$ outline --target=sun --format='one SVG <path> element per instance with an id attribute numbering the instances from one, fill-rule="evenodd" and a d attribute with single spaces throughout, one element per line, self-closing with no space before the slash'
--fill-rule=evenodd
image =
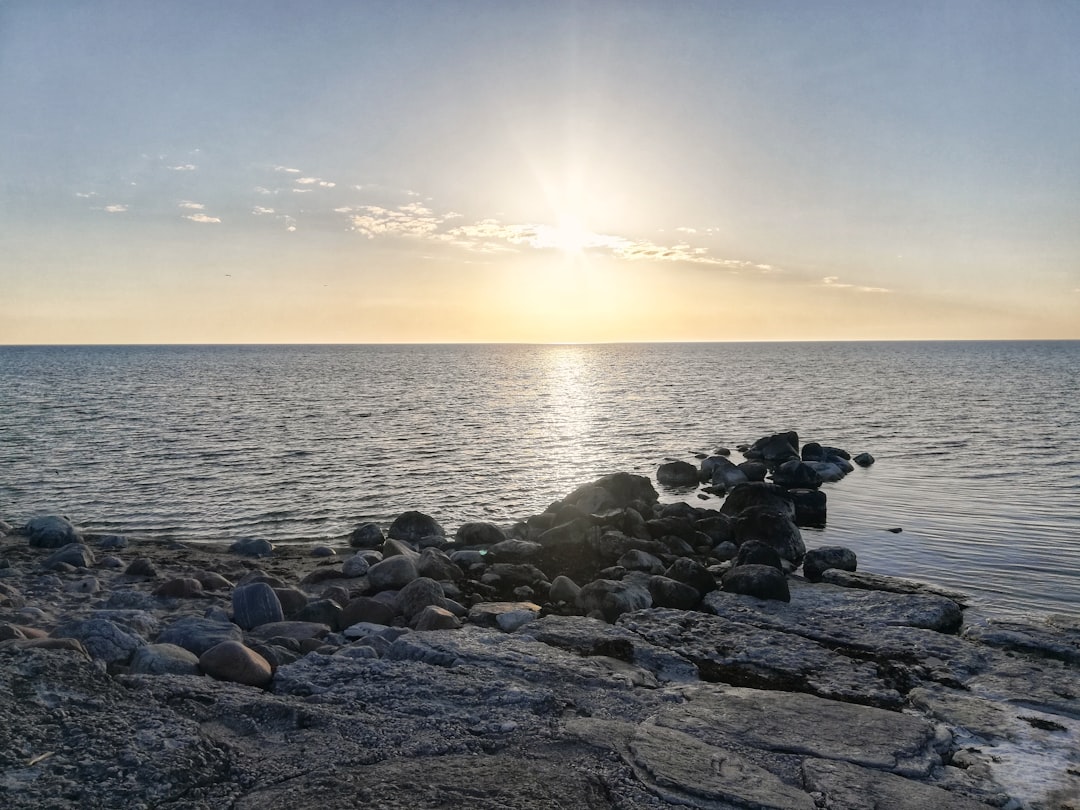
<path id="1" fill-rule="evenodd" d="M 595 235 L 583 225 L 578 217 L 570 215 L 564 215 L 559 218 L 558 225 L 552 228 L 549 235 L 551 246 L 567 255 L 581 255 L 593 242 Z"/>

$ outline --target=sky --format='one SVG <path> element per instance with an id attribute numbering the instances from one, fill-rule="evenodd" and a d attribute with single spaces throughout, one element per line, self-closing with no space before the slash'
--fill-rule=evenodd
<path id="1" fill-rule="evenodd" d="M 0 344 L 509 342 L 1080 338 L 1080 3 L 1003 0 L 910 2 L 467 1 L 413 2 L 143 2 L 139 0 L 0 0 Z"/>

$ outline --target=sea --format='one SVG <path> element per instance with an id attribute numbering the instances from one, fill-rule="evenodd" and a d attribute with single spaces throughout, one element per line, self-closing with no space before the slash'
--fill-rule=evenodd
<path id="1" fill-rule="evenodd" d="M 992 618 L 1024 618 L 1054 613 L 1080 615 L 1080 341 L 1050 342 L 869 342 L 529 345 L 0 346 L 0 518 L 17 525 L 38 514 L 62 514 L 86 530 L 202 543 L 260 536 L 278 544 L 342 543 L 356 525 L 372 520 L 384 526 L 410 508 L 431 514 L 452 534 L 463 522 L 485 520 L 509 527 L 604 473 L 627 471 L 653 477 L 660 463 L 731 449 L 771 433 L 796 430 L 801 439 L 874 455 L 877 463 L 824 486 L 829 502 L 826 528 L 802 530 L 807 546 L 842 544 L 856 551 L 860 570 L 927 581 L 971 594 L 974 612 Z M 693 490 L 657 487 L 662 499 L 718 508 L 722 499 Z"/>

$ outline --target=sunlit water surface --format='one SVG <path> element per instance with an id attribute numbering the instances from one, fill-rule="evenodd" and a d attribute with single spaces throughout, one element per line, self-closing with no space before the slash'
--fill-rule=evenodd
<path id="1" fill-rule="evenodd" d="M 6 347 L 0 352 L 0 517 L 17 524 L 38 513 L 62 513 L 87 529 L 205 541 L 260 535 L 278 543 L 341 539 L 359 522 L 373 520 L 385 525 L 406 508 L 429 512 L 452 533 L 462 521 L 489 520 L 506 525 L 541 510 L 579 484 L 616 469 L 652 475 L 659 463 L 793 428 L 802 438 L 873 454 L 878 464 L 829 486 L 828 528 L 804 531 L 808 546 L 839 542 L 856 550 L 861 570 L 919 578 L 972 592 L 981 611 L 999 614 L 1080 611 L 1080 343 L 1076 342 L 983 342 L 973 343 L 661 344 L 558 346 Z M 662 491 L 662 498 L 719 507 L 719 499 Z"/>

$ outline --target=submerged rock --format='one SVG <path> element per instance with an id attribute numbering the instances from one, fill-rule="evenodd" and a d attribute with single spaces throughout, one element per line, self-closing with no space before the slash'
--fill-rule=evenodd
<path id="1" fill-rule="evenodd" d="M 677 460 L 661 464 L 657 469 L 656 478 L 661 485 L 671 487 L 689 487 L 698 485 L 698 469 L 688 462 Z"/>

